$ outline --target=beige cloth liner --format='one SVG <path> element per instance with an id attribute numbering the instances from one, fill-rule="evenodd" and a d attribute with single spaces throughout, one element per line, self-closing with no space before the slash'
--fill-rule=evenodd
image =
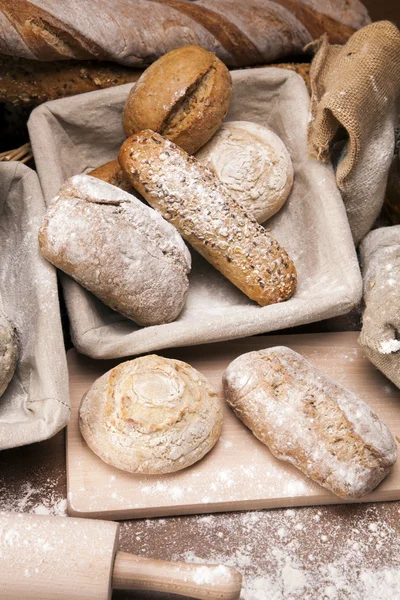
<path id="1" fill-rule="evenodd" d="M 14 376 L 0 401 L 0 450 L 48 439 L 66 425 L 70 415 L 66 359 L 61 325 L 56 272 L 54 268 L 40 255 L 37 238 L 37 231 L 45 210 L 44 202 L 36 173 L 18 162 L 0 163 L 0 252 L 1 256 L 0 281 L 0 306 L 12 324 L 16 327 L 19 351 L 19 358 Z"/>
<path id="2" fill-rule="evenodd" d="M 70 319 L 73 342 L 79 351 L 96 358 L 122 357 L 169 347 L 232 339 L 320 320 L 348 312 L 361 298 L 361 277 L 345 212 L 331 167 L 308 157 L 306 135 L 309 110 L 309 96 L 303 79 L 295 73 L 286 69 L 261 68 L 233 72 L 233 96 L 227 119 L 252 121 L 271 128 L 285 143 L 291 156 L 295 173 L 293 189 L 283 209 L 268 222 L 267 227 L 289 253 L 297 266 L 299 283 L 295 296 L 286 302 L 261 308 L 251 301 L 196 253 L 192 253 L 193 262 L 187 305 L 176 322 L 157 326 L 142 328 L 108 308 L 67 276 L 61 278 Z M 121 120 L 123 104 L 132 86 L 129 84 L 43 104 L 32 112 L 28 125 L 38 172 L 46 202 L 50 200 L 69 176 L 97 166 L 116 157 L 124 137 Z"/>
<path id="3" fill-rule="evenodd" d="M 379 369 L 400 389 L 400 225 L 373 230 L 365 237 L 360 246 L 360 254 L 363 276 L 365 309 L 363 315 L 363 323 L 359 341 L 369 359 Z"/>
<path id="4" fill-rule="evenodd" d="M 321 160 L 328 160 L 333 141 L 340 126 L 344 127 L 350 138 L 340 157 L 336 172 L 336 180 L 344 201 L 356 245 L 371 228 L 382 207 L 389 168 L 392 160 L 395 141 L 394 132 L 399 110 L 400 98 L 400 33 L 396 26 L 386 20 L 368 25 L 354 34 L 344 46 L 329 45 L 326 33 L 314 44 L 318 51 L 312 63 L 310 77 L 312 95 L 311 108 L 311 118 L 308 130 L 308 146 L 311 154 Z"/>

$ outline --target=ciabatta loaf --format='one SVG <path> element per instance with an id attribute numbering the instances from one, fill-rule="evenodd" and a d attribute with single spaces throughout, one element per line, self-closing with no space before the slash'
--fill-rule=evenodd
<path id="1" fill-rule="evenodd" d="M 286 300 L 293 294 L 296 284 L 296 268 L 287 253 L 272 236 L 230 196 L 213 171 L 160 135 L 148 130 L 132 136 L 125 141 L 121 148 L 119 160 L 125 174 L 132 184 L 161 215 L 176 227 L 182 235 L 201 255 L 250 298 L 263 306 Z"/>
<path id="2" fill-rule="evenodd" d="M 178 232 L 157 213 L 134 196 L 98 179 L 85 175 L 77 175 L 67 181 L 49 207 L 39 232 L 39 242 L 41 250 L 46 259 L 72 277 L 110 307 L 141 325 L 152 325 L 170 322 L 178 316 L 184 305 L 188 289 L 188 275 L 191 263 L 190 254 Z"/>
<path id="3" fill-rule="evenodd" d="M 235 413 L 260 441 L 264 443 L 277 458 L 290 462 L 313 480 L 342 498 L 359 498 L 371 492 L 388 473 L 395 461 L 397 452 L 395 442 L 389 430 L 365 402 L 327 377 L 299 354 L 286 347 L 277 347 L 241 355 L 229 365 L 223 376 L 224 394 Z"/>

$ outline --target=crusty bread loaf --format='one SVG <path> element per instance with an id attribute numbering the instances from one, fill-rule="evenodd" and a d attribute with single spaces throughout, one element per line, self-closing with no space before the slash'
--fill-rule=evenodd
<path id="1" fill-rule="evenodd" d="M 153 355 L 149 355 L 122 363 L 96 380 L 82 400 L 79 412 L 80 430 L 88 445 L 103 461 L 116 467 L 133 473 L 158 474 L 178 471 L 200 460 L 216 443 L 221 433 L 222 425 L 222 410 L 220 400 L 208 381 L 203 375 L 186 363 Z"/>
<path id="2" fill-rule="evenodd" d="M 127 136 L 148 129 L 158 132 L 178 145 L 191 155 L 210 139 L 222 122 L 228 110 L 232 88 L 231 76 L 226 66 L 212 53 L 198 46 L 191 45 L 176 49 L 166 54 L 150 66 L 143 74 L 128 96 L 123 112 L 123 127 Z"/>
<path id="3" fill-rule="evenodd" d="M 327 32 L 331 43 L 343 44 L 354 31 L 370 22 L 367 11 L 359 0 L 248 0 L 241 2 L 234 0 L 199 0 L 192 2 L 185 0 L 92 0 L 86 3 L 79 0 L 65 0 L 61 2 L 18 0 L 0 0 L 0 53 L 47 61 L 71 59 L 83 60 L 88 59 L 113 61 L 126 65 L 140 67 L 148 64 L 172 49 L 191 44 L 197 44 L 215 52 L 227 65 L 240 66 L 272 62 L 282 57 L 301 53 L 305 45 Z"/>
<path id="4" fill-rule="evenodd" d="M 244 207 L 259 223 L 263 223 L 282 208 L 292 188 L 293 182 L 293 168 L 290 156 L 283 142 L 273 131 L 253 122 L 241 121 L 232 121 L 223 124 L 209 142 L 196 154 L 196 158 L 212 169 L 223 183 L 230 196 Z"/>
<path id="5" fill-rule="evenodd" d="M 11 380 L 14 374 L 18 358 L 18 349 L 16 335 L 14 329 L 2 312 L 0 312 L 0 396 L 2 396 Z"/>
<path id="6" fill-rule="evenodd" d="M 104 181 L 121 189 L 128 192 L 132 192 L 132 186 L 128 179 L 125 176 L 119 164 L 118 160 L 115 159 L 104 164 L 92 170 L 87 173 L 88 175 Z"/>
<path id="7" fill-rule="evenodd" d="M 178 232 L 155 212 L 134 196 L 102 181 L 86 175 L 77 175 L 67 181 L 49 207 L 39 230 L 40 248 L 45 258 L 72 277 L 110 307 L 141 325 L 151 325 L 170 322 L 178 316 L 184 305 L 188 289 L 188 275 L 191 263 L 190 254 Z"/>
<path id="8" fill-rule="evenodd" d="M 144 131 L 127 139 L 121 147 L 119 161 L 127 177 L 148 202 L 179 230 L 183 237 L 207 260 L 250 298 L 263 306 L 285 300 L 293 294 L 296 283 L 296 270 L 285 250 L 238 204 L 228 195 L 223 185 L 212 171 L 169 141 L 151 131 Z"/>
<path id="9" fill-rule="evenodd" d="M 45 62 L 0 55 L 0 102 L 8 102 L 14 105 L 36 105 L 63 97 L 84 93 L 137 81 L 141 75 L 142 71 L 111 63 L 92 61 L 63 61 Z"/>
<path id="10" fill-rule="evenodd" d="M 277 347 L 241 355 L 229 365 L 223 376 L 224 394 L 235 413 L 260 441 L 264 443 L 276 457 L 291 463 L 316 482 L 343 498 L 358 498 L 371 492 L 388 473 L 395 461 L 397 452 L 395 442 L 389 430 L 365 402 L 330 379 L 297 353 L 286 347 Z"/>

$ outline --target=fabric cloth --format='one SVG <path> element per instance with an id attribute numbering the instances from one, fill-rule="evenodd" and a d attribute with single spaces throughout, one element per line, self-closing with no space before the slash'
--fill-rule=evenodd
<path id="1" fill-rule="evenodd" d="M 38 228 L 45 211 L 44 201 L 36 173 L 19 162 L 0 163 L 0 253 L 1 257 L 0 276 L 0 307 L 16 330 L 18 342 L 19 358 L 14 376 L 0 400 L 0 449 L 24 445 L 49 438 L 66 425 L 70 415 L 66 358 L 61 324 L 56 271 L 40 254 L 37 237 Z"/>
<path id="2" fill-rule="evenodd" d="M 283 208 L 266 223 L 267 228 L 289 253 L 298 270 L 298 286 L 295 295 L 289 301 L 261 308 L 250 300 L 196 253 L 192 253 L 192 267 L 187 303 L 179 318 L 171 323 L 150 327 L 140 327 L 107 307 L 66 275 L 61 276 L 71 327 L 73 342 L 79 351 L 95 358 L 117 358 L 165 348 L 233 339 L 316 321 L 349 312 L 361 297 L 361 276 L 346 215 L 331 167 L 307 156 L 306 135 L 309 110 L 309 95 L 302 77 L 286 69 L 260 68 L 233 72 L 233 95 L 227 119 L 252 121 L 271 128 L 284 142 L 291 156 L 294 169 L 294 186 Z M 42 104 L 33 111 L 28 124 L 36 165 L 46 202 L 56 195 L 60 187 L 69 176 L 98 166 L 116 157 L 124 136 L 121 122 L 123 105 L 132 86 L 126 85 Z"/>
<path id="3" fill-rule="evenodd" d="M 310 77 L 312 95 L 310 121 L 308 128 L 308 147 L 312 156 L 324 161 L 329 160 L 334 144 L 345 130 L 348 138 L 339 154 L 336 172 L 336 181 L 343 198 L 355 243 L 358 244 L 370 229 L 382 208 L 389 168 L 392 160 L 395 141 L 394 131 L 400 109 L 400 33 L 396 26 L 386 20 L 368 25 L 354 34 L 344 46 L 329 45 L 326 33 L 314 44 L 317 51 L 311 66 Z"/>
<path id="4" fill-rule="evenodd" d="M 376 367 L 382 371 L 396 386 L 400 388 L 400 225 L 373 230 L 365 237 L 360 246 L 360 254 L 363 277 L 365 309 L 363 315 L 363 323 L 359 341 L 364 350 L 366 355 Z"/>

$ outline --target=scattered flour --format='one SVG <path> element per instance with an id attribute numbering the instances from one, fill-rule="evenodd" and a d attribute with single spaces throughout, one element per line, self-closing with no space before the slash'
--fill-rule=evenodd
<path id="1" fill-rule="evenodd" d="M 61 496 L 58 490 L 58 480 L 47 479 L 39 488 L 35 488 L 28 482 L 21 485 L 17 490 L 9 491 L 6 486 L 0 487 L 0 507 L 2 511 L 21 512 L 42 515 L 50 515 L 67 517 L 67 499 Z"/>

